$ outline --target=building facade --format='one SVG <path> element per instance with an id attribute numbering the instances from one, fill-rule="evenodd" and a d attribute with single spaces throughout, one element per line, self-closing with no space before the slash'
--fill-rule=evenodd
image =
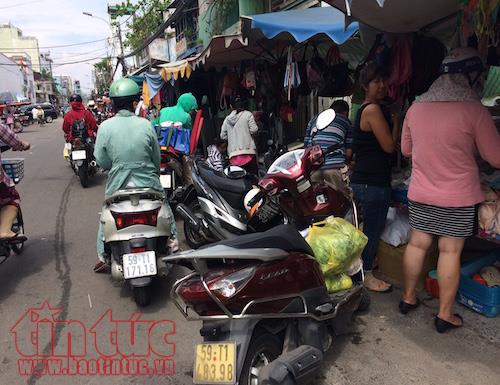
<path id="1" fill-rule="evenodd" d="M 59 76 L 54 76 L 54 79 L 56 86 L 58 92 L 61 97 L 61 104 L 63 105 L 68 103 L 68 101 L 69 97 L 73 94 L 74 90 L 74 86 L 72 78 L 70 76 L 62 75 L 57 75 Z"/>
<path id="2" fill-rule="evenodd" d="M 79 80 L 75 80 L 74 85 L 74 93 L 75 93 L 79 95 L 81 95 L 81 87 L 80 82 Z"/>
<path id="3" fill-rule="evenodd" d="M 8 102 L 23 100 L 24 95 L 23 88 L 24 82 L 23 75 L 20 68 L 17 63 L 5 55 L 0 53 L 0 104 Z"/>
<path id="4" fill-rule="evenodd" d="M 32 65 L 30 57 L 27 55 L 18 55 L 9 57 L 18 64 L 20 69 L 23 76 L 23 93 L 26 99 L 34 103 L 36 100 L 36 87 Z"/>
<path id="5" fill-rule="evenodd" d="M 47 102 L 49 103 L 56 104 L 57 100 L 56 93 L 54 89 L 54 82 L 51 80 L 43 80 L 39 79 L 41 80 L 36 80 L 36 95 L 37 103 L 43 103 Z"/>
<path id="6" fill-rule="evenodd" d="M 18 28 L 9 24 L 0 26 L 0 52 L 1 52 L 8 56 L 29 55 L 32 65 L 32 69 L 36 72 L 40 72 L 41 70 L 39 46 L 37 38 L 28 36 L 23 36 L 22 31 Z"/>
<path id="7" fill-rule="evenodd" d="M 41 53 L 40 56 L 40 72 L 43 73 L 50 74 L 51 77 L 52 75 L 52 66 L 53 60 L 50 55 L 50 51 L 45 53 Z"/>

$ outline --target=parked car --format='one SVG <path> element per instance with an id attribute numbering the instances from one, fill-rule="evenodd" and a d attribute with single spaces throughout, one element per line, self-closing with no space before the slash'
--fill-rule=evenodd
<path id="1" fill-rule="evenodd" d="M 43 103 L 41 104 L 32 104 L 20 107 L 21 112 L 28 117 L 30 123 L 33 123 L 32 112 L 31 112 L 33 108 L 35 108 L 39 105 L 41 106 L 45 113 L 45 121 L 50 124 L 53 120 L 58 118 L 58 114 L 55 108 L 49 103 Z"/>

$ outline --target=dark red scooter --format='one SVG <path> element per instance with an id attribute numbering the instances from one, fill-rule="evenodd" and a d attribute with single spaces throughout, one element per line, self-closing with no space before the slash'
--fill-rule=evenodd
<path id="1" fill-rule="evenodd" d="M 163 258 L 165 262 L 188 266 L 194 271 L 176 282 L 172 287 L 171 296 L 175 304 L 188 320 L 203 320 L 200 332 L 204 342 L 196 345 L 193 375 L 195 384 L 292 385 L 308 383 L 318 372 L 324 353 L 331 347 L 334 335 L 344 332 L 347 324 L 355 311 L 369 308 L 369 297 L 363 286 L 363 272 L 358 272 L 353 278 L 354 285 L 351 289 L 333 294 L 328 294 L 320 267 L 306 241 L 292 225 L 281 225 L 265 232 L 246 235 L 217 243 L 206 247 Z"/>

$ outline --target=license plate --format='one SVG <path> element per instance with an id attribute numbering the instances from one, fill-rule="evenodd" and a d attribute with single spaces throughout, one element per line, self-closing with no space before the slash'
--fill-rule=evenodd
<path id="1" fill-rule="evenodd" d="M 154 251 L 148 251 L 148 252 L 125 254 L 123 256 L 123 264 L 124 278 L 127 279 L 156 275 L 157 273 L 156 256 Z"/>
<path id="2" fill-rule="evenodd" d="M 172 175 L 170 174 L 166 174 L 164 175 L 160 175 L 160 180 L 161 184 L 164 189 L 168 189 L 172 188 Z"/>
<path id="3" fill-rule="evenodd" d="M 223 343 L 204 343 L 196 345 L 195 363 L 193 380 L 194 384 L 236 384 L 236 342 L 225 342 Z"/>
<path id="4" fill-rule="evenodd" d="M 74 151 L 71 153 L 73 161 L 74 160 L 85 160 L 86 158 L 86 151 L 84 150 L 76 150 L 78 151 Z"/>

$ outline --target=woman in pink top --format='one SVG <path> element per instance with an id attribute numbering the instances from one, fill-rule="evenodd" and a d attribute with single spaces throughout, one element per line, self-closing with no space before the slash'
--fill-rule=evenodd
<path id="1" fill-rule="evenodd" d="M 409 191 L 409 215 L 412 232 L 404 257 L 405 288 L 399 308 L 403 315 L 418 307 L 420 302 L 416 295 L 416 287 L 426 253 L 435 235 L 439 237 L 438 279 L 440 290 L 440 303 L 439 312 L 435 319 L 435 325 L 438 332 L 462 326 L 463 322 L 461 316 L 453 313 L 453 305 L 458 287 L 460 270 L 460 257 L 466 237 L 473 235 L 476 219 L 476 205 L 484 200 L 480 185 L 478 168 L 475 160 L 477 153 L 494 167 L 500 168 L 500 137 L 487 110 L 480 104 L 478 94 L 473 88 L 483 69 L 482 62 L 475 50 L 468 48 L 454 49 L 443 62 L 440 76 L 425 94 L 420 97 L 409 109 L 403 126 L 402 153 L 412 159 L 412 173 Z"/>

